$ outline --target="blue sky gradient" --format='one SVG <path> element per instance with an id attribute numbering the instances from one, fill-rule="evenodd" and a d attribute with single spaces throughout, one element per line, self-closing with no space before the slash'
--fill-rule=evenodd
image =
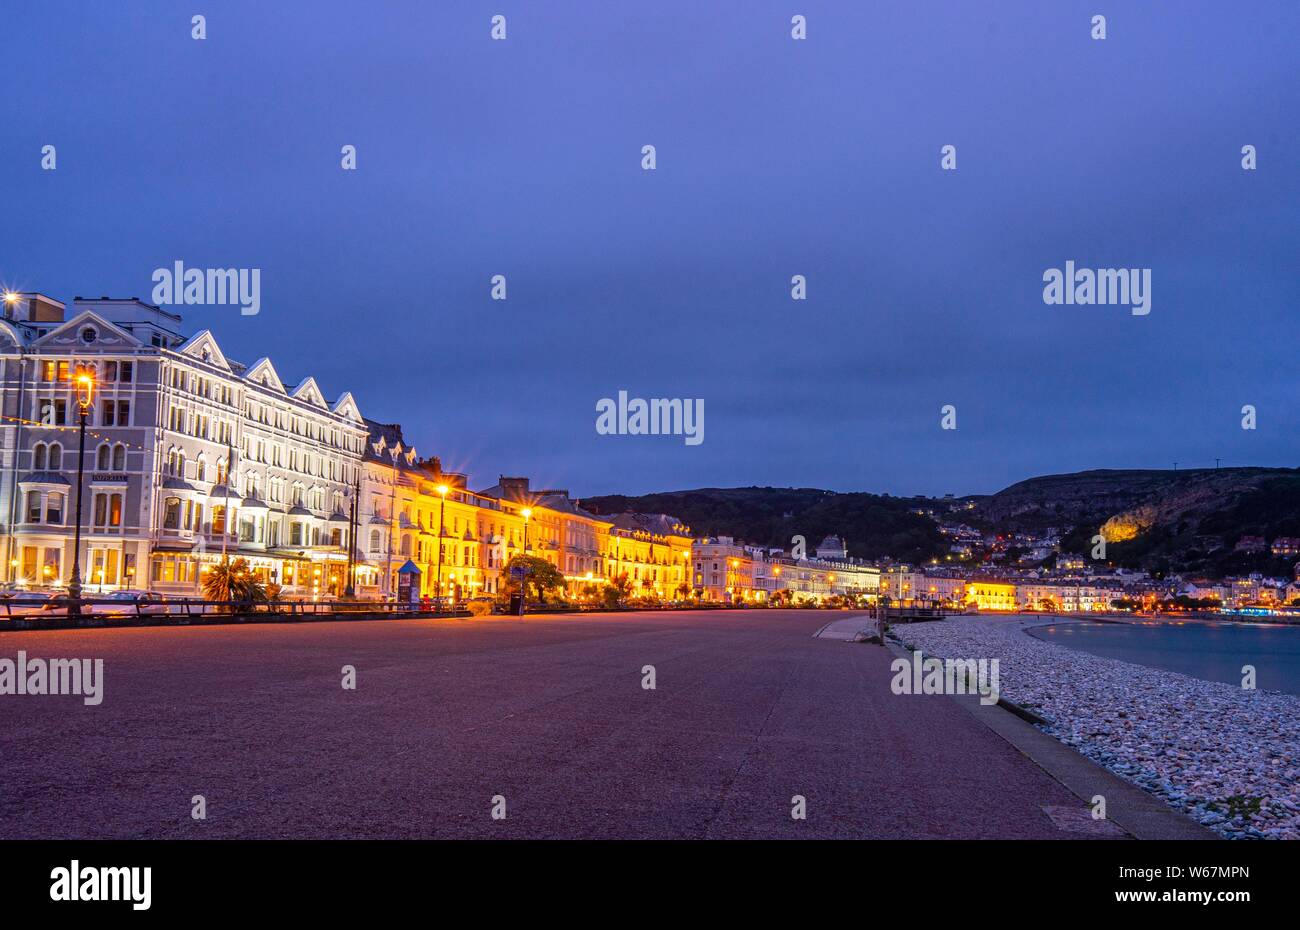
<path id="1" fill-rule="evenodd" d="M 367 417 L 402 423 L 417 447 L 489 486 L 502 471 L 583 495 L 755 484 L 933 494 L 989 492 L 1030 475 L 1088 468 L 1296 464 L 1295 324 L 1300 288 L 1300 3 L 998 2 L 491 3 L 71 3 L 11 4 L 6 11 L 0 159 L 0 282 L 57 296 L 150 296 L 152 271 L 180 259 L 190 266 L 262 268 L 262 313 L 243 318 L 235 307 L 187 307 L 187 326 L 213 329 L 227 354 L 248 362 L 268 353 L 288 381 L 312 374 L 331 396 L 351 389 Z M 595 402 L 622 389 L 637 397 L 704 397 L 706 441 L 596 435 Z M 1137 318 L 1122 307 L 1044 305 L 1042 272 L 1072 259 L 1081 266 L 1152 268 L 1152 313 Z M 790 301 L 790 275 L 808 276 L 809 300 Z M 508 275 L 509 300 L 489 300 L 490 277 Z M 357 145 L 359 171 L 339 169 L 341 145 Z M 489 18 L 506 14 L 510 38 L 491 42 Z M 808 16 L 809 39 L 790 40 L 791 14 Z M 958 171 L 939 170 L 939 149 L 957 145 Z M 1108 39 L 1089 39 L 1092 14 L 1108 15 Z M 1240 169 L 1243 144 L 1258 146 L 1259 171 Z M 958 430 L 938 428 L 943 404 L 958 407 Z M 207 15 L 207 40 L 189 38 L 193 12 Z M 40 170 L 42 145 L 57 145 L 58 170 Z M 657 146 L 658 170 L 640 170 L 640 147 Z M 1240 429 L 1242 404 L 1258 407 L 1258 430 Z"/>

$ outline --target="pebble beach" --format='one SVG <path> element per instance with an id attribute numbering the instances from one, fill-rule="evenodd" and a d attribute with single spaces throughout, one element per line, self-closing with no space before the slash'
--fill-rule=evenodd
<path id="1" fill-rule="evenodd" d="M 1060 618 L 976 616 L 897 626 L 891 631 L 901 643 L 938 658 L 999 658 L 1001 696 L 1049 720 L 1043 729 L 1111 771 L 1153 793 L 1225 837 L 1236 839 L 1300 839 L 1300 697 L 1274 691 L 1252 690 L 1084 653 L 1035 638 L 1027 631 L 1035 626 L 1060 622 Z"/>

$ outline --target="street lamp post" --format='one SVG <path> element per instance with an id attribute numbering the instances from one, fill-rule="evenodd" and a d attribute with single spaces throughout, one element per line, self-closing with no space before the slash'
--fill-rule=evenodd
<path id="1" fill-rule="evenodd" d="M 347 582 L 344 593 L 346 597 L 350 599 L 355 598 L 355 570 L 356 542 L 360 485 L 360 472 L 358 468 L 355 480 L 351 504 L 348 532 L 348 542 L 349 546 L 348 559 L 348 571 Z"/>
<path id="2" fill-rule="evenodd" d="M 83 489 L 85 436 L 88 413 L 93 402 L 94 378 L 89 367 L 82 367 L 76 375 L 77 397 L 79 413 L 79 443 L 75 513 L 73 562 L 69 587 L 69 616 L 78 618 L 81 614 L 81 597 L 82 591 L 80 561 L 80 553 Z"/>
<path id="3" fill-rule="evenodd" d="M 394 445 L 389 451 L 393 466 L 393 482 L 390 497 L 390 530 L 388 538 L 386 571 L 387 579 L 385 586 L 389 588 L 395 604 L 397 600 L 397 593 L 393 585 L 393 572 L 392 568 L 395 538 L 398 531 L 396 509 L 396 492 L 399 475 L 397 462 L 399 454 L 398 448 Z"/>
<path id="4" fill-rule="evenodd" d="M 520 612 L 523 613 L 524 603 L 526 600 L 528 578 L 530 566 L 527 560 L 529 551 L 528 532 L 528 523 L 532 512 L 530 508 L 525 507 L 520 512 L 524 522 L 524 546 L 523 550 L 524 560 L 524 575 L 521 581 L 521 593 Z"/>
<path id="5" fill-rule="evenodd" d="M 4 580 L 8 582 L 16 582 L 18 578 L 17 570 L 20 562 L 12 556 L 16 550 L 14 531 L 15 518 L 18 512 L 18 485 L 17 450 L 21 448 L 23 428 L 22 418 L 15 419 L 14 458 L 10 487 L 10 508 L 6 524 L 6 546 L 7 562 L 9 569 Z M 19 362 L 18 411 L 26 410 L 25 401 L 26 379 L 28 356 L 21 356 Z M 3 294 L 4 316 L 9 319 L 13 314 L 13 307 L 23 299 L 20 293 L 6 289 Z"/>
<path id="6" fill-rule="evenodd" d="M 445 521 L 445 506 L 446 498 L 449 488 L 446 484 L 439 484 L 436 489 L 441 498 L 440 507 L 439 540 L 437 576 L 435 586 L 435 597 L 441 602 L 441 587 L 443 570 Z"/>

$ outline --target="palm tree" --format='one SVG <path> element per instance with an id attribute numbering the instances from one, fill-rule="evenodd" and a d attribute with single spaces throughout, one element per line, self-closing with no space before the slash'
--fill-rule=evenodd
<path id="1" fill-rule="evenodd" d="M 618 601 L 623 601 L 629 598 L 633 591 L 634 586 L 632 581 L 627 573 L 624 572 L 614 578 L 609 583 L 610 587 L 616 592 Z"/>
<path id="2" fill-rule="evenodd" d="M 254 603 L 268 600 L 266 590 L 253 574 L 246 559 L 239 558 L 232 561 L 228 557 L 221 562 L 210 567 L 204 575 L 202 584 L 205 600 L 227 602 L 227 610 L 234 613 L 237 605 L 250 606 Z"/>

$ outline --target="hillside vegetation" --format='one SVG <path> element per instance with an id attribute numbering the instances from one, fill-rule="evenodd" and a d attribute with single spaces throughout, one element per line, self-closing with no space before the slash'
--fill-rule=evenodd
<path id="1" fill-rule="evenodd" d="M 1108 540 L 1107 557 L 1119 564 L 1162 571 L 1183 570 L 1218 575 L 1257 571 L 1286 575 L 1293 560 L 1232 551 L 1242 536 L 1261 536 L 1270 542 L 1278 536 L 1300 536 L 1300 469 L 1226 468 L 1183 470 L 1100 470 L 1032 478 L 978 501 L 970 519 L 977 525 L 1002 531 L 1035 531 L 1049 527 L 1074 528 L 1063 540 L 1063 549 L 1081 553 L 1090 549 L 1092 536 L 1100 532 Z"/>
<path id="2" fill-rule="evenodd" d="M 845 540 L 850 556 L 871 559 L 889 557 L 918 562 L 946 552 L 945 540 L 932 519 L 914 512 L 917 508 L 932 505 L 928 499 L 904 499 L 866 493 L 842 493 L 804 488 L 745 487 L 728 489 L 710 488 L 633 496 L 615 495 L 583 499 L 582 506 L 602 515 L 627 511 L 668 513 L 686 522 L 698 535 L 728 535 L 751 544 L 789 549 L 794 535 L 805 536 L 809 555 L 825 535 L 837 535 Z"/>

